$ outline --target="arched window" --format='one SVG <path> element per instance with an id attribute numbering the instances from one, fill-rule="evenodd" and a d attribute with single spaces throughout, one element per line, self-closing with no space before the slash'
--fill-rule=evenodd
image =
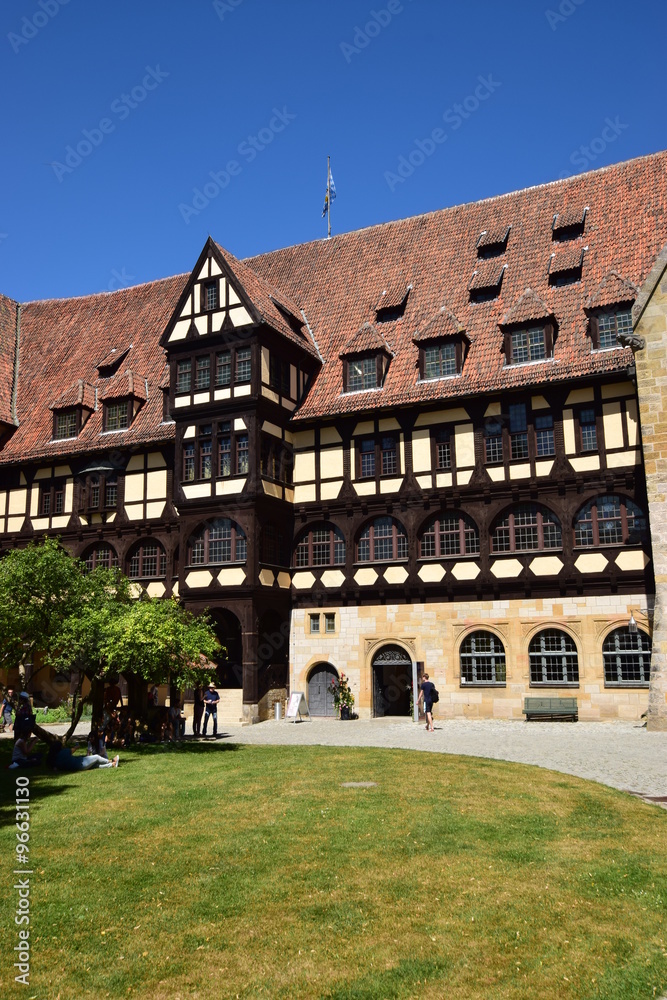
<path id="1" fill-rule="evenodd" d="M 493 553 L 521 551 L 529 551 L 560 548 L 562 544 L 562 535 L 560 522 L 554 513 L 539 504 L 520 504 L 511 508 L 502 519 L 497 522 L 491 533 L 491 548 Z"/>
<path id="2" fill-rule="evenodd" d="M 578 684 L 579 680 L 577 650 L 573 639 L 565 632 L 555 629 L 546 629 L 536 634 L 529 644 L 530 676 L 530 685 L 543 685 L 552 686 L 566 684 Z"/>
<path id="3" fill-rule="evenodd" d="M 506 679 L 506 663 L 504 647 L 500 639 L 492 633 L 484 631 L 476 631 L 466 637 L 460 647 L 461 685 L 505 685 Z"/>
<path id="4" fill-rule="evenodd" d="M 221 518 L 209 522 L 201 527 L 191 535 L 188 545 L 188 561 L 190 565 L 210 565 L 234 562 L 245 562 L 247 554 L 247 545 L 246 538 L 241 528 L 234 522 L 226 518 Z"/>
<path id="5" fill-rule="evenodd" d="M 88 549 L 82 558 L 83 558 L 87 572 L 100 567 L 108 569 L 118 567 L 118 558 L 114 549 L 109 544 L 98 544 Z"/>
<path id="6" fill-rule="evenodd" d="M 311 527 L 302 535 L 296 546 L 294 553 L 294 565 L 298 567 L 343 565 L 345 561 L 345 542 L 342 532 L 333 523 L 325 522 Z"/>
<path id="7" fill-rule="evenodd" d="M 633 634 L 627 626 L 613 630 L 604 640 L 603 651 L 605 686 L 639 686 L 648 687 L 649 683 L 651 655 L 651 641 L 648 635 L 640 630 Z"/>
<path id="8" fill-rule="evenodd" d="M 575 546 L 586 546 L 638 544 L 646 543 L 647 538 L 647 519 L 642 510 L 633 502 L 619 495 L 604 495 L 596 498 L 581 508 L 575 519 Z"/>
<path id="9" fill-rule="evenodd" d="M 381 517 L 368 524 L 359 537 L 357 544 L 357 560 L 361 562 L 374 562 L 407 559 L 407 537 L 405 529 L 401 523 L 392 517 Z"/>
<path id="10" fill-rule="evenodd" d="M 419 542 L 419 558 L 444 557 L 479 553 L 479 534 L 475 523 L 467 516 L 461 513 L 441 513 L 428 522 L 421 535 Z"/>
<path id="11" fill-rule="evenodd" d="M 130 579 L 135 580 L 161 578 L 166 575 L 166 554 L 162 546 L 156 540 L 148 539 L 140 542 L 130 550 L 127 562 L 127 572 Z"/>

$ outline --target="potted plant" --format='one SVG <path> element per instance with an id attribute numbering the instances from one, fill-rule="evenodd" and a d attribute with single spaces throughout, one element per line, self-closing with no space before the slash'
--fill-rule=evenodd
<path id="1" fill-rule="evenodd" d="M 350 688 L 348 680 L 343 672 L 339 677 L 341 678 L 332 680 L 329 686 L 329 691 L 332 693 L 335 707 L 342 722 L 354 717 L 352 710 L 354 705 L 354 696 Z"/>

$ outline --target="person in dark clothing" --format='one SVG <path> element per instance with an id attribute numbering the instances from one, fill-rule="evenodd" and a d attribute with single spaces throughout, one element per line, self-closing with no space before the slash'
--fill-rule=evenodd
<path id="1" fill-rule="evenodd" d="M 29 737 L 33 730 L 35 724 L 36 718 L 32 710 L 29 696 L 27 692 L 21 692 L 19 696 L 19 706 L 16 713 L 14 724 L 14 735 L 16 740 Z"/>
<path id="2" fill-rule="evenodd" d="M 204 702 L 202 688 L 198 687 L 194 691 L 193 731 L 193 735 L 197 737 L 201 735 L 201 724 L 204 711 Z"/>
<path id="3" fill-rule="evenodd" d="M 432 711 L 433 703 L 433 694 L 435 690 L 435 685 L 429 679 L 429 673 L 424 673 L 418 700 L 418 704 L 423 701 L 427 722 L 426 727 L 427 731 L 434 732 L 433 725 Z"/>
<path id="4" fill-rule="evenodd" d="M 220 697 L 212 681 L 204 695 L 205 709 L 205 713 L 203 727 L 203 736 L 206 737 L 207 733 L 207 728 L 209 717 L 212 716 L 213 720 L 213 737 L 217 736 L 217 708 Z"/>
<path id="5" fill-rule="evenodd" d="M 16 709 L 16 705 L 14 699 L 14 689 L 8 688 L 0 707 L 0 720 L 4 725 L 4 727 L 7 732 L 11 732 L 13 727 L 12 716 Z"/>

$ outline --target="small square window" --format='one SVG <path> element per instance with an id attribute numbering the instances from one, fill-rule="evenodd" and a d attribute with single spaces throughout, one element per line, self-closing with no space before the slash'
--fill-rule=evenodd
<path id="1" fill-rule="evenodd" d="M 377 364 L 377 358 L 373 356 L 359 359 L 352 359 L 347 362 L 347 391 L 360 391 L 378 387 Z"/>
<path id="2" fill-rule="evenodd" d="M 320 614 L 309 614 L 310 634 L 320 634 Z"/>
<path id="3" fill-rule="evenodd" d="M 73 438 L 77 437 L 77 414 L 75 410 L 61 412 L 56 414 L 55 425 L 55 430 L 54 437 L 58 440 Z"/>
<path id="4" fill-rule="evenodd" d="M 545 331 L 542 327 L 512 332 L 510 338 L 510 358 L 509 363 L 514 364 L 527 363 L 547 358 Z"/>
<path id="5" fill-rule="evenodd" d="M 325 632 L 329 634 L 334 633 L 336 628 L 336 617 L 335 613 L 325 613 Z"/>
<path id="6" fill-rule="evenodd" d="M 127 429 L 129 426 L 129 409 L 127 400 L 123 400 L 117 403 L 111 403 L 105 404 L 105 429 L 108 431 L 115 431 Z"/>

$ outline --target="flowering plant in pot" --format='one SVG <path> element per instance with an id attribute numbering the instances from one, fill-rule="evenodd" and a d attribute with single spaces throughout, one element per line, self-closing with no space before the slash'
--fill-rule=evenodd
<path id="1" fill-rule="evenodd" d="M 340 716 L 341 720 L 349 720 L 353 715 L 352 711 L 354 704 L 354 696 L 350 688 L 348 680 L 343 672 L 339 677 L 341 678 L 332 680 L 329 686 L 329 691 L 332 693 L 335 707 Z"/>

